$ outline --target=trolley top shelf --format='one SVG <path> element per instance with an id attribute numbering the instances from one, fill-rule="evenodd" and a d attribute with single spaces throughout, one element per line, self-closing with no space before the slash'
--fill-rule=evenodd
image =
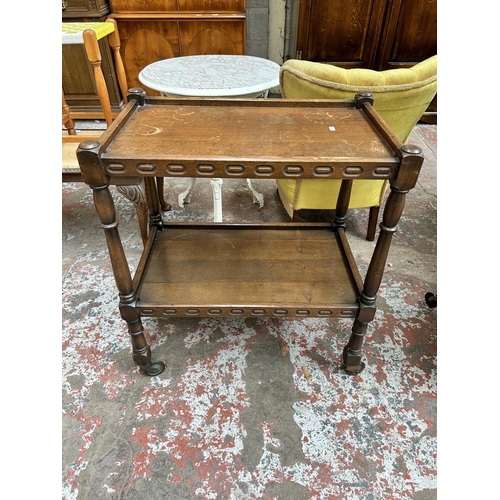
<path id="1" fill-rule="evenodd" d="M 108 174 L 114 176 L 154 176 L 282 178 L 333 178 L 396 179 L 400 160 L 396 149 L 401 145 L 370 105 L 368 114 L 364 106 L 356 107 L 356 101 L 339 101 L 263 99 L 220 100 L 189 98 L 146 98 L 142 106 L 132 99 L 128 107 L 101 138 L 100 158 Z"/>

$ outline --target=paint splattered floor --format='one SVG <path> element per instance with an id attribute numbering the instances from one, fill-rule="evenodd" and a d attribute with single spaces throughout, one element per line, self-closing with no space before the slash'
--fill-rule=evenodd
<path id="1" fill-rule="evenodd" d="M 366 370 L 351 378 L 339 370 L 342 350 L 350 334 L 351 320 L 307 319 L 145 319 L 144 324 L 154 357 L 168 363 L 163 374 L 151 378 L 140 373 L 133 363 L 128 334 L 118 312 L 115 287 L 104 238 L 93 207 L 91 191 L 85 184 L 62 184 L 63 374 L 62 386 L 63 418 L 62 498 L 66 500 L 247 499 L 356 499 L 371 500 L 402 499 L 431 500 L 437 496 L 436 379 L 437 309 L 429 309 L 424 300 L 425 292 L 436 292 L 436 126 L 418 124 L 410 141 L 422 146 L 426 160 L 417 186 L 410 195 L 390 252 L 387 270 L 378 298 L 378 312 L 364 344 Z M 265 195 L 265 207 L 255 206 L 244 181 L 224 181 L 223 201 L 224 221 L 289 221 L 271 181 L 255 181 L 254 186 Z M 211 188 L 209 182 L 198 182 L 189 205 L 182 209 L 176 206 L 177 195 L 185 188 L 185 182 L 165 180 L 167 199 L 174 207 L 165 219 L 212 220 Z M 134 209 L 126 199 L 114 192 L 125 250 L 133 266 L 137 265 L 142 247 Z M 348 217 L 348 237 L 363 275 L 375 244 L 364 240 L 368 210 L 355 210 Z M 302 212 L 303 220 L 326 220 L 332 213 Z M 283 356 L 279 341 L 286 341 L 289 351 Z"/>

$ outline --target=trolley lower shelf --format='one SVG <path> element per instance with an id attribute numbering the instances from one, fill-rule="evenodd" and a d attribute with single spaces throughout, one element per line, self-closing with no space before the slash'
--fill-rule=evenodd
<path id="1" fill-rule="evenodd" d="M 147 247 L 136 276 L 137 290 L 136 308 L 141 316 L 167 317 L 172 316 L 236 316 L 255 317 L 264 316 L 285 317 L 294 316 L 327 317 L 355 317 L 358 307 L 357 301 L 360 291 L 361 282 L 343 231 L 333 231 L 331 224 L 240 225 L 179 223 L 168 225 L 151 236 L 151 244 Z"/>

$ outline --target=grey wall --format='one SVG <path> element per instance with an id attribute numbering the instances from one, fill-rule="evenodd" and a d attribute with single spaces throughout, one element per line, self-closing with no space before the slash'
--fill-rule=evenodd
<path id="1" fill-rule="evenodd" d="M 268 58 L 269 46 L 269 0 L 247 0 L 246 5 L 247 28 L 246 47 L 247 55 L 265 58 Z"/>

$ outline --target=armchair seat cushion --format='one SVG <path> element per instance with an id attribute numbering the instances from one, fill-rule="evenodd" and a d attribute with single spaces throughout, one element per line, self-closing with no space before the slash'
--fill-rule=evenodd
<path id="1" fill-rule="evenodd" d="M 300 180 L 280 179 L 277 182 L 278 192 L 285 208 L 290 217 L 293 218 L 293 212 L 302 209 L 331 210 L 335 209 L 341 184 L 340 180 L 316 179 L 304 179 Z M 383 180 L 379 181 L 356 180 L 353 184 L 349 205 L 349 208 L 359 208 L 377 206 L 381 205 L 387 188 L 388 182 Z"/>

